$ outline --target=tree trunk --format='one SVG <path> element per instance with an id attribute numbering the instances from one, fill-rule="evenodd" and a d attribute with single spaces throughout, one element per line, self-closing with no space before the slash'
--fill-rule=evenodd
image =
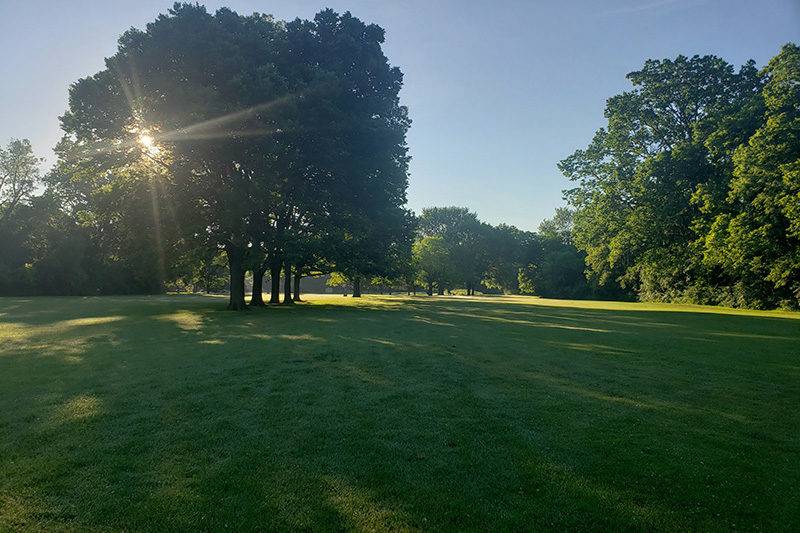
<path id="1" fill-rule="evenodd" d="M 426 292 L 428 296 L 432 296 L 433 294 L 433 285 L 430 281 L 427 286 L 427 288 Z"/>
<path id="2" fill-rule="evenodd" d="M 440 284 L 438 284 L 437 287 L 437 295 L 441 296 L 444 295 L 444 286 Z"/>
<path id="3" fill-rule="evenodd" d="M 229 263 L 230 279 L 230 294 L 229 303 L 226 309 L 233 310 L 241 310 L 246 309 L 244 294 L 244 283 L 245 271 L 243 262 L 244 258 L 244 250 L 232 246 L 226 246 L 226 255 Z"/>
<path id="4" fill-rule="evenodd" d="M 355 277 L 353 280 L 353 297 L 361 297 L 361 281 L 360 277 Z"/>
<path id="5" fill-rule="evenodd" d="M 294 303 L 292 293 L 292 271 L 290 262 L 287 260 L 284 266 L 284 297 L 283 304 L 290 305 Z"/>
<path id="6" fill-rule="evenodd" d="M 263 280 L 266 270 L 263 265 L 253 269 L 253 284 L 250 303 L 250 306 L 260 307 L 265 305 L 263 298 Z"/>
<path id="7" fill-rule="evenodd" d="M 294 276 L 293 295 L 293 299 L 296 303 L 301 301 L 300 290 L 300 284 L 302 276 L 300 272 L 302 267 L 296 266 Z"/>
<path id="8" fill-rule="evenodd" d="M 280 262 L 274 261 L 270 265 L 271 287 L 271 291 L 270 304 L 276 304 L 280 303 L 280 279 L 281 267 Z"/>

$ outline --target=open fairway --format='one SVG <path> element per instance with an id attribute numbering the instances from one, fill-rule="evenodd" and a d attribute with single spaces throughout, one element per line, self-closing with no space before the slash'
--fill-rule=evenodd
<path id="1" fill-rule="evenodd" d="M 236 313 L 224 311 L 224 299 L 198 296 L 0 299 L 0 528 L 168 530 L 173 529 L 542 529 L 798 529 L 800 519 L 800 315 L 681 306 L 545 300 L 523 297 L 365 297 L 360 301 L 338 296 L 311 296 L 306 304 Z"/>

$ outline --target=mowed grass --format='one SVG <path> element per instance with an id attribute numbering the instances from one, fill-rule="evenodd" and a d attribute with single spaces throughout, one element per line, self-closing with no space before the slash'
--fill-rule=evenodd
<path id="1" fill-rule="evenodd" d="M 0 529 L 148 530 L 295 529 L 331 530 L 728 529 L 797 530 L 800 526 L 800 314 L 743 312 L 700 307 L 544 300 L 521 297 L 314 297 L 300 306 L 235 313 L 224 311 L 224 299 L 194 296 L 0 299 Z"/>

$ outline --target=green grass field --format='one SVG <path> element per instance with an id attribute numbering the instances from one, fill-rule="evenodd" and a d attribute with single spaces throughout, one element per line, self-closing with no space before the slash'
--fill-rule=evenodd
<path id="1" fill-rule="evenodd" d="M 525 297 L 432 298 L 316 296 L 307 304 L 237 313 L 224 311 L 224 299 L 193 296 L 0 299 L 0 529 L 149 530 L 202 529 L 578 529 L 800 529 L 800 314 L 748 312 L 689 306 L 539 300 Z"/>

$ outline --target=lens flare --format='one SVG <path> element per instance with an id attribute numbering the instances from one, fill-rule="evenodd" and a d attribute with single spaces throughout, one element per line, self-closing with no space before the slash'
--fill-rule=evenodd
<path id="1" fill-rule="evenodd" d="M 139 143 L 148 154 L 152 156 L 157 155 L 160 151 L 154 140 L 152 136 L 145 134 L 141 134 L 138 139 Z"/>

